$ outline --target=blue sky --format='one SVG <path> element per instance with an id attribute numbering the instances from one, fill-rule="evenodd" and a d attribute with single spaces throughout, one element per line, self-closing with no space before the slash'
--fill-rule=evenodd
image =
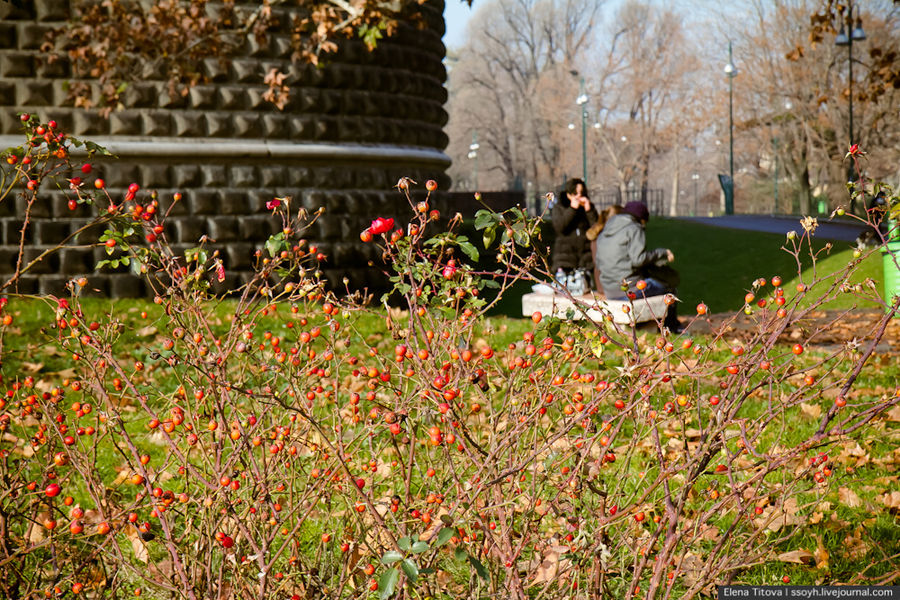
<path id="1" fill-rule="evenodd" d="M 463 0 L 446 0 L 444 15 L 445 18 L 446 30 L 443 40 L 445 45 L 449 48 L 457 48 L 461 46 L 464 40 L 466 27 L 469 20 L 473 12 Z"/>
<path id="2" fill-rule="evenodd" d="M 469 7 L 465 0 L 445 0 L 445 6 L 444 15 L 446 28 L 443 40 L 446 47 L 458 49 L 463 43 L 465 38 L 466 28 L 473 14 L 475 9 Z M 604 14 L 610 14 L 622 4 L 622 0 L 607 0 L 604 4 Z M 476 7 L 484 3 L 484 0 L 475 0 Z"/>

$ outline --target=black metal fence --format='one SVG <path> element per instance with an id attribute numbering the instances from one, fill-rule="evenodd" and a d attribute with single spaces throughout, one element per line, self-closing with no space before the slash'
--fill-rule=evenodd
<path id="1" fill-rule="evenodd" d="M 502 211 L 517 205 L 522 206 L 531 215 L 538 216 L 547 209 L 548 199 L 546 193 L 529 197 L 522 191 L 509 191 L 507 192 L 486 192 L 480 195 L 480 200 L 476 200 L 472 192 L 443 192 L 435 195 L 432 202 L 433 206 L 449 217 L 459 211 L 465 218 L 472 218 L 478 209 L 487 208 L 497 211 Z M 617 204 L 622 206 L 632 201 L 643 201 L 648 207 L 651 214 L 657 216 L 667 214 L 663 189 L 626 190 L 624 193 L 618 189 L 591 192 L 591 201 L 599 211 Z"/>
<path id="2" fill-rule="evenodd" d="M 660 189 L 641 189 L 627 190 L 623 193 L 620 189 L 611 189 L 613 190 L 597 191 L 591 192 L 591 201 L 599 211 L 614 205 L 622 206 L 632 201 L 643 201 L 648 207 L 651 214 L 657 216 L 666 214 L 664 191 Z M 541 195 L 531 198 L 528 204 L 529 212 L 534 215 L 539 215 L 547 208 L 548 202 L 546 195 Z"/>
<path id="3" fill-rule="evenodd" d="M 664 194 L 663 189 L 645 189 L 631 189 L 623 191 L 618 189 L 597 192 L 593 192 L 591 200 L 598 209 L 603 209 L 615 205 L 619 205 L 623 206 L 629 202 L 636 201 L 642 201 L 647 205 L 649 210 L 652 215 L 662 215 L 666 213 Z"/>

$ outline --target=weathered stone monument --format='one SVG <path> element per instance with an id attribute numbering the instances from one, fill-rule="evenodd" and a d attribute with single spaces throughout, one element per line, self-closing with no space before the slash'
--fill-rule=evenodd
<path id="1" fill-rule="evenodd" d="M 324 55 L 320 66 L 292 62 L 288 31 L 273 31 L 264 47 L 248 37 L 241 53 L 229 61 L 206 59 L 201 68 L 208 81 L 194 86 L 186 96 L 168 94 L 165 73 L 148 70 L 124 91 L 124 107 L 103 118 L 96 109 L 75 108 L 67 99 L 67 83 L 72 75 L 65 59 L 48 64 L 39 51 L 48 30 L 63 25 L 70 11 L 68 0 L 32 0 L 18 7 L 0 1 L 0 148 L 22 145 L 18 112 L 27 111 L 58 122 L 63 130 L 106 146 L 118 159 L 97 161 L 95 172 L 104 178 L 113 196 L 121 198 L 130 182 L 138 182 L 144 190 L 157 190 L 164 210 L 176 191 L 184 196 L 172 209 L 165 232 L 176 248 L 192 248 L 203 234 L 215 241 L 228 271 L 227 285 L 236 286 L 249 275 L 255 250 L 280 226 L 264 205 L 275 196 L 289 196 L 310 211 L 325 206 L 326 214 L 307 235 L 329 257 L 323 272 L 335 286 L 346 276 L 352 288 L 370 285 L 377 277 L 365 264 L 376 257 L 374 246 L 362 244 L 357 235 L 374 217 L 399 214 L 403 200 L 392 187 L 402 175 L 422 183 L 431 177 L 444 185 L 449 158 L 442 152 L 448 140 L 441 127 L 446 123 L 442 1 L 430 1 L 424 8 L 427 28 L 402 25 L 396 35 L 380 41 L 373 52 L 355 38 L 341 43 L 337 53 Z M 20 293 L 59 293 L 72 275 L 92 273 L 95 262 L 106 255 L 102 248 L 89 247 L 99 233 L 78 240 L 81 247 L 65 249 L 49 258 L 18 284 Z M 71 212 L 61 191 L 48 190 L 34 209 L 25 258 L 59 242 L 91 217 L 86 207 Z M 0 204 L 0 274 L 14 271 L 24 206 L 11 198 Z M 124 270 L 91 275 L 91 287 L 113 296 L 146 294 L 141 282 Z M 264 74 L 274 67 L 289 75 L 290 101 L 282 111 L 264 99 Z"/>

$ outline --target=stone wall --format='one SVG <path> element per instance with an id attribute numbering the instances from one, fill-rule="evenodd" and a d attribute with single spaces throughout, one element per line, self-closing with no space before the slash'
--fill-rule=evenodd
<path id="1" fill-rule="evenodd" d="M 94 174 L 104 178 L 114 198 L 122 196 L 130 182 L 158 191 L 164 210 L 176 191 L 184 194 L 166 223 L 166 234 L 177 249 L 192 247 L 203 234 L 211 237 L 222 253 L 232 287 L 249 277 L 253 254 L 280 224 L 264 207 L 273 196 L 288 196 L 312 211 L 324 206 L 327 214 L 307 234 L 329 258 L 324 272 L 333 285 L 348 277 L 353 287 L 377 285 L 380 280 L 366 262 L 377 258 L 373 246 L 360 243 L 358 234 L 374 216 L 404 216 L 405 201 L 392 187 L 402 175 L 422 183 L 433 178 L 446 187 L 449 158 L 442 152 L 448 140 L 441 127 L 446 123 L 442 33 L 442 1 L 431 1 L 425 6 L 429 29 L 403 26 L 395 37 L 381 41 L 373 53 L 356 40 L 344 42 L 336 54 L 327 56 L 323 67 L 291 63 L 288 32 L 274 32 L 265 48 L 248 39 L 240 56 L 230 61 L 208 59 L 201 65 L 208 81 L 192 88 L 186 96 L 168 95 L 165 74 L 148 70 L 123 94 L 125 107 L 104 118 L 95 110 L 76 108 L 67 100 L 66 83 L 72 77 L 65 59 L 49 65 L 38 50 L 48 29 L 62 25 L 70 11 L 67 0 L 34 0 L 19 8 L 0 2 L 0 147 L 22 145 L 17 112 L 26 111 L 57 121 L 64 130 L 104 145 L 119 158 L 97 161 Z M 77 248 L 69 248 L 47 259 L 18 286 L 22 293 L 59 293 L 70 276 L 90 273 L 105 249 L 90 247 L 102 231 L 82 235 Z M 62 192 L 48 190 L 35 206 L 32 226 L 28 229 L 26 259 L 59 242 L 92 217 L 85 206 L 70 212 Z M 22 222 L 23 202 L 10 197 L 0 204 L 0 277 L 13 271 Z M 146 294 L 143 284 L 129 274 L 105 272 L 90 275 L 91 287 L 113 296 Z M 282 112 L 263 100 L 263 75 L 273 67 L 288 73 L 292 100 Z"/>

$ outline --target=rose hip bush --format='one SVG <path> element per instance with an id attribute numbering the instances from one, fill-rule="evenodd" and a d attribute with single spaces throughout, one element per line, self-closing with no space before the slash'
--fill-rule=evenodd
<path id="1" fill-rule="evenodd" d="M 898 399 L 897 389 L 878 397 L 856 393 L 853 385 L 887 328 L 889 309 L 864 340 L 826 351 L 811 351 L 817 331 L 786 347 L 778 338 L 825 302 L 847 292 L 878 299 L 874 282 L 848 283 L 857 264 L 786 290 L 777 274 L 752 274 L 744 311 L 755 325 L 749 337 L 735 344 L 725 324 L 706 339 L 641 333 L 608 320 L 572 324 L 535 314 L 519 340 L 504 344 L 486 322 L 487 287 L 507 287 L 542 270 L 539 223 L 517 211 L 478 214 L 479 244 L 458 233 L 459 217 L 445 223 L 431 205 L 432 181 L 420 196 L 409 178 L 397 182 L 412 217 L 376 215 L 359 239 L 380 247 L 395 307 L 372 307 L 356 294 L 327 291 L 317 267 L 327 259 L 303 233 L 319 215 L 294 209 L 289 198 L 274 198 L 268 206 L 283 227 L 258 253 L 256 276 L 223 301 L 210 291 L 228 269 L 208 243 L 179 254 L 168 243 L 158 199 L 135 184 L 117 199 L 68 161 L 51 172 L 66 181 L 74 201 L 97 207 L 110 259 L 146 276 L 162 314 L 142 355 L 130 352 L 123 319 L 92 313 L 79 295 L 90 276 L 72 281 L 69 297 L 47 299 L 55 311 L 45 336 L 71 363 L 66 376 L 46 379 L 6 373 L 0 408 L 0 593 L 7 598 L 77 597 L 228 598 L 653 598 L 698 596 L 770 557 L 773 548 L 799 534 L 799 522 L 842 478 L 831 454 L 835 444 L 861 434 Z M 799 263 L 815 261 L 809 224 L 785 244 Z M 816 426 L 792 428 L 809 405 L 819 409 Z M 478 268 L 484 251 L 495 255 L 499 270 Z M 21 192 L 37 203 L 39 185 Z M 694 320 L 708 318 L 701 305 Z"/>
<path id="2" fill-rule="evenodd" d="M 35 203 L 39 201 L 39 193 L 42 187 L 51 185 L 72 192 L 68 205 L 69 210 L 74 211 L 87 202 L 90 195 L 86 190 L 85 182 L 91 174 L 91 163 L 72 158 L 72 151 L 79 151 L 89 159 L 96 155 L 110 155 L 105 149 L 92 142 L 79 140 L 63 132 L 54 120 L 43 123 L 34 115 L 24 113 L 19 116 L 26 133 L 25 145 L 0 151 L 0 158 L 8 168 L 0 168 L 0 202 L 10 202 L 16 192 L 22 197 L 24 209 L 23 222 L 18 241 L 18 258 L 12 276 L 0 284 L 0 290 L 16 289 L 19 278 L 48 256 L 70 243 L 91 227 L 102 225 L 107 217 L 102 216 L 77 229 L 61 242 L 45 250 L 28 261 L 24 262 L 24 249 Z M 94 183 L 98 194 L 104 190 L 103 179 L 95 179 Z"/>

